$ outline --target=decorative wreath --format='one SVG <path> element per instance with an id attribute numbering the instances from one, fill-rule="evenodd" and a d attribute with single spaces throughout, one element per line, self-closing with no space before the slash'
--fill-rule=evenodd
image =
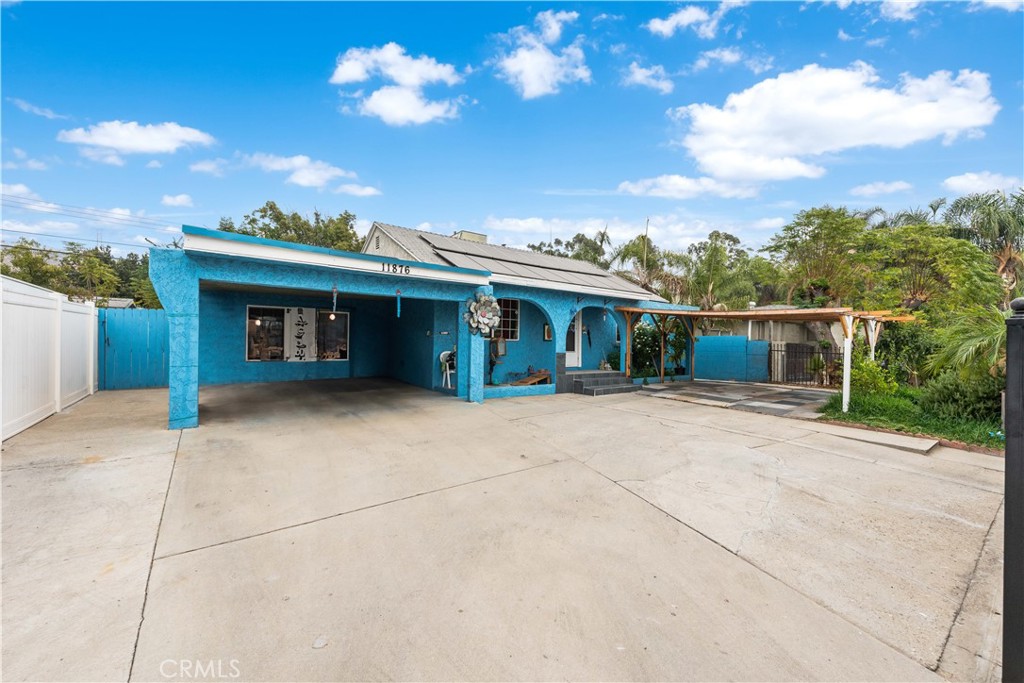
<path id="1" fill-rule="evenodd" d="M 475 300 L 467 299 L 467 311 L 463 313 L 463 319 L 469 326 L 472 333 L 478 333 L 488 338 L 498 325 L 501 317 L 500 308 L 495 297 L 482 293 L 478 293 Z"/>

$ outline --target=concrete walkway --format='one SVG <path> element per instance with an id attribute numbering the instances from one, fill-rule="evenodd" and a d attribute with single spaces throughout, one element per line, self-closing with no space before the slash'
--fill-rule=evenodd
<path id="1" fill-rule="evenodd" d="M 999 680 L 1002 459 L 933 447 L 928 456 L 849 439 L 829 426 L 632 395 L 593 399 L 570 395 L 497 400 L 478 406 L 391 382 L 310 382 L 209 388 L 202 391 L 200 429 L 165 431 L 165 391 L 103 392 L 5 442 L 3 456 L 3 666 L 6 680 L 213 680 L 237 672 L 240 680 Z"/>
<path id="2" fill-rule="evenodd" d="M 836 391 L 816 388 L 740 382 L 703 380 L 652 384 L 643 390 L 659 397 L 710 406 L 727 408 L 770 415 L 808 419 L 817 419 L 822 415 L 817 412 Z"/>

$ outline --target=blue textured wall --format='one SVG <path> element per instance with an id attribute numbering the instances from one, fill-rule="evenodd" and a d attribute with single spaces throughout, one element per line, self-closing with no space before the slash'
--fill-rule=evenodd
<path id="1" fill-rule="evenodd" d="M 585 331 L 582 336 L 583 362 L 582 369 L 598 369 L 601 360 L 606 358 L 611 351 L 618 353 L 620 345 L 615 342 L 617 325 L 614 313 L 606 311 L 602 308 L 588 307 L 583 310 L 582 318 Z"/>
<path id="2" fill-rule="evenodd" d="M 385 376 L 389 374 L 388 362 L 393 334 L 390 326 L 394 315 L 393 303 L 385 300 L 345 299 L 339 296 L 338 310 L 350 313 L 350 360 L 297 362 L 277 361 L 247 361 L 245 344 L 247 305 L 285 307 L 331 308 L 330 293 L 320 297 L 214 290 L 200 290 L 199 341 L 199 384 L 214 384 Z"/>
<path id="3" fill-rule="evenodd" d="M 697 339 L 695 356 L 696 379 L 728 380 L 737 381 L 767 381 L 768 371 L 768 342 L 760 341 L 748 341 L 745 336 L 702 336 Z"/>
<path id="4" fill-rule="evenodd" d="M 543 340 L 543 329 L 548 320 L 539 308 L 528 301 L 520 300 L 520 327 L 518 341 L 506 341 L 506 355 L 499 358 L 500 363 L 495 366 L 493 377 L 493 384 L 502 384 L 515 379 L 509 377 L 509 373 L 524 375 L 532 364 L 535 370 L 546 369 L 554 373 L 555 363 L 555 340 L 547 341 Z"/>

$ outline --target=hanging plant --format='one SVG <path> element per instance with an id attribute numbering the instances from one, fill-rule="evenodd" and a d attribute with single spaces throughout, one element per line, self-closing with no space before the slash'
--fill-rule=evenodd
<path id="1" fill-rule="evenodd" d="M 467 299 L 467 311 L 463 313 L 463 320 L 469 325 L 471 333 L 478 333 L 488 338 L 500 322 L 500 308 L 495 297 L 478 292 L 475 299 Z"/>

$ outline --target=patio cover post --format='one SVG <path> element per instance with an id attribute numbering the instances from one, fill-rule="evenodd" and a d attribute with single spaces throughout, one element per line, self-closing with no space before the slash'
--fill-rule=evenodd
<path id="1" fill-rule="evenodd" d="M 627 377 L 631 377 L 631 350 L 632 332 L 635 322 L 633 313 L 628 311 L 624 313 L 626 319 L 625 350 L 625 366 L 624 371 Z M 637 313 L 637 321 L 641 315 Z"/>
<path id="2" fill-rule="evenodd" d="M 1014 314 L 1007 320 L 1006 360 L 1005 425 L 1004 533 L 1005 531 L 1003 614 L 1003 681 L 1024 681 L 1024 298 L 1017 298 L 1011 304 Z"/>
<path id="3" fill-rule="evenodd" d="M 853 321 L 853 316 L 849 315 L 842 315 L 840 319 L 843 329 L 844 334 L 843 349 L 843 372 L 842 395 L 842 408 L 844 413 L 849 411 L 850 391 L 850 378 L 853 336 L 854 332 Z"/>
<path id="4" fill-rule="evenodd" d="M 869 346 L 869 357 L 873 362 L 875 359 L 875 348 L 879 335 L 881 324 L 877 321 L 870 318 L 866 320 L 865 332 Z"/>

